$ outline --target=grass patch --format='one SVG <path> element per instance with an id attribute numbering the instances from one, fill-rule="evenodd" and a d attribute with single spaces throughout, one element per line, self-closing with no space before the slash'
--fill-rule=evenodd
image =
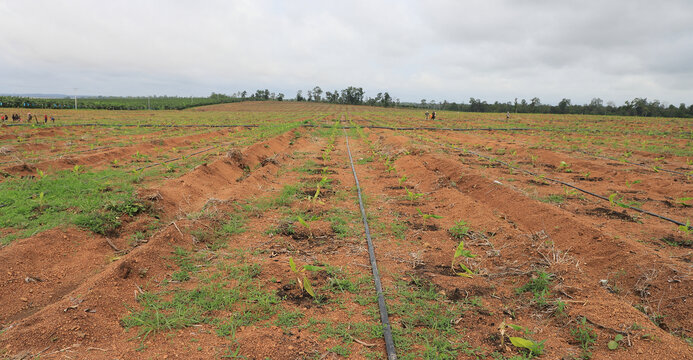
<path id="1" fill-rule="evenodd" d="M 0 243 L 5 245 L 15 239 L 28 237 L 39 232 L 66 224 L 73 224 L 100 234 L 112 234 L 120 225 L 119 217 L 125 214 L 134 215 L 148 208 L 134 197 L 134 189 L 130 183 L 131 174 L 108 169 L 94 172 L 65 171 L 37 178 L 9 178 L 0 184 L 0 228 L 13 229 L 12 233 L 0 238 Z"/>

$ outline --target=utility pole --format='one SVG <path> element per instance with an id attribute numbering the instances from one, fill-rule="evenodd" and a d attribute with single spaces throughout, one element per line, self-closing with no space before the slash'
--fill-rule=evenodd
<path id="1" fill-rule="evenodd" d="M 77 88 L 74 88 L 74 99 L 75 103 L 74 108 L 77 109 L 77 96 L 76 91 L 77 93 Z"/>

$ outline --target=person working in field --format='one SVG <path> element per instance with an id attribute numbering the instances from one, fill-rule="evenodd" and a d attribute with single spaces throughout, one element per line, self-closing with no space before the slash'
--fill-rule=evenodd
<path id="1" fill-rule="evenodd" d="M 53 117 L 52 114 L 50 118 L 52 122 L 53 124 L 55 121 L 54 115 Z"/>
<path id="2" fill-rule="evenodd" d="M 44 124 L 46 124 L 48 120 L 48 115 L 46 114 L 44 114 Z"/>
<path id="3" fill-rule="evenodd" d="M 506 114 L 506 120 L 509 120 L 510 118 L 510 114 L 508 111 Z"/>
<path id="4" fill-rule="evenodd" d="M 425 113 L 425 119 L 428 120 L 429 120 L 429 113 L 427 110 Z"/>
<path id="5" fill-rule="evenodd" d="M 431 115 L 431 120 L 435 120 L 436 118 L 436 113 L 434 110 Z"/>

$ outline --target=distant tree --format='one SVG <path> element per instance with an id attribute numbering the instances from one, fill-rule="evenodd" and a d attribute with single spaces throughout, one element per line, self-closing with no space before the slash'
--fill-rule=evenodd
<path id="1" fill-rule="evenodd" d="M 421 106 L 425 107 L 427 103 L 426 99 L 421 99 Z"/>
<path id="2" fill-rule="evenodd" d="M 315 86 L 313 89 L 313 96 L 316 102 L 320 102 L 322 99 L 322 95 L 323 91 L 319 86 Z"/>
<path id="3" fill-rule="evenodd" d="M 566 98 L 564 98 L 559 102 L 558 106 L 558 110 L 560 114 L 564 114 L 568 113 L 568 108 L 569 108 L 571 104 L 571 100 Z"/>
<path id="4" fill-rule="evenodd" d="M 285 96 L 283 93 L 278 93 L 276 100 L 279 101 L 283 101 L 283 100 Z"/>
<path id="5" fill-rule="evenodd" d="M 384 107 L 388 107 L 392 106 L 392 98 L 387 91 L 383 95 L 382 100 L 382 104 Z"/>
<path id="6" fill-rule="evenodd" d="M 363 89 L 359 87 L 359 88 L 351 86 L 347 87 L 349 88 L 341 90 L 341 100 L 343 103 L 355 105 L 363 103 L 364 93 Z"/>
<path id="7" fill-rule="evenodd" d="M 312 92 L 313 91 L 309 90 L 307 92 L 307 101 L 313 101 L 313 97 Z"/>
<path id="8" fill-rule="evenodd" d="M 541 105 L 540 100 L 538 97 L 535 97 L 531 99 L 530 107 L 536 107 L 540 105 Z"/>
<path id="9" fill-rule="evenodd" d="M 302 95 L 302 90 L 298 90 L 297 93 L 296 97 L 296 101 L 305 101 L 305 99 Z"/>
<path id="10" fill-rule="evenodd" d="M 247 90 L 246 92 L 245 90 L 241 92 L 241 98 L 244 99 L 245 99 L 247 95 Z"/>

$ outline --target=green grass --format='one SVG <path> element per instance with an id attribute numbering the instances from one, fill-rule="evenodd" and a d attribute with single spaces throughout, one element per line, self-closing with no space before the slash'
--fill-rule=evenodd
<path id="1" fill-rule="evenodd" d="M 0 184 L 0 228 L 15 230 L 0 239 L 0 243 L 5 245 L 15 239 L 27 237 L 42 231 L 67 224 L 73 224 L 100 234 L 111 234 L 120 226 L 119 217 L 125 214 L 134 215 L 148 208 L 135 198 L 134 190 L 129 181 L 133 175 L 113 170 L 104 170 L 92 172 L 64 171 L 38 178 L 9 178 Z"/>
<path id="2" fill-rule="evenodd" d="M 225 275 L 220 279 L 215 275 L 206 275 L 214 278 L 200 278 L 198 284 L 190 290 L 182 289 L 148 291 L 137 296 L 138 306 L 128 309 L 129 313 L 120 320 L 125 329 L 137 328 L 136 336 L 143 342 L 150 334 L 184 328 L 197 324 L 208 323 L 214 325 L 217 335 L 225 337 L 232 337 L 239 326 L 247 326 L 270 318 L 278 313 L 280 299 L 255 278 L 262 272 L 259 264 L 243 265 L 243 257 L 238 257 L 237 262 L 216 269 Z M 198 275 L 192 269 L 196 267 L 191 255 L 179 248 L 174 251 L 174 261 L 192 278 Z M 286 315 L 278 320 L 284 324 L 291 323 L 301 316 Z"/>
<path id="3" fill-rule="evenodd" d="M 468 343 L 463 340 L 464 332 L 454 328 L 453 321 L 467 310 L 464 304 L 458 303 L 448 303 L 444 297 L 440 294 L 433 284 L 425 280 L 415 279 L 408 282 L 401 280 L 397 281 L 393 298 L 388 304 L 393 322 L 393 337 L 401 359 L 456 359 L 464 355 L 475 357 L 480 356 L 480 350 L 471 348 Z M 376 310 L 373 316 L 378 316 Z"/>
<path id="4" fill-rule="evenodd" d="M 565 196 L 561 194 L 550 194 L 544 198 L 540 198 L 539 200 L 546 203 L 558 204 L 562 204 L 565 200 Z"/>

